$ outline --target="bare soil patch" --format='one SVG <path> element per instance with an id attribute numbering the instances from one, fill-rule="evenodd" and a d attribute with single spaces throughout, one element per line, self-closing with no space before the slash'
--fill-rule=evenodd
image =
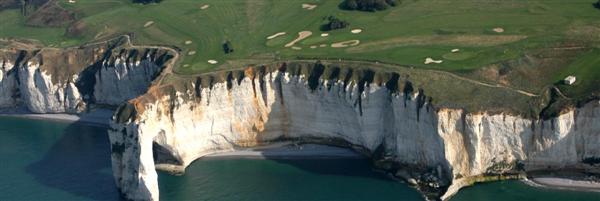
<path id="1" fill-rule="evenodd" d="M 346 41 L 335 43 L 332 44 L 331 47 L 336 48 L 342 48 L 346 47 L 355 46 L 360 44 L 360 41 L 358 40 L 348 40 L 350 41 Z"/>
<path id="2" fill-rule="evenodd" d="M 298 37 L 292 41 L 285 45 L 285 47 L 291 47 L 295 45 L 296 43 L 312 35 L 312 32 L 310 31 L 302 31 L 298 33 Z"/>
<path id="3" fill-rule="evenodd" d="M 286 32 L 279 32 L 277 33 L 267 37 L 267 40 L 270 40 L 286 34 Z"/>
<path id="4" fill-rule="evenodd" d="M 438 64 L 443 63 L 443 60 L 435 60 L 431 58 L 427 57 L 429 58 L 426 58 L 424 64 L 430 64 L 434 63 Z"/>
<path id="5" fill-rule="evenodd" d="M 145 28 L 148 27 L 152 26 L 154 23 L 154 21 L 149 21 L 145 23 L 144 26 Z"/>
<path id="6" fill-rule="evenodd" d="M 435 36 L 419 36 L 399 37 L 382 40 L 363 43 L 361 46 L 349 48 L 348 51 L 353 53 L 383 50 L 405 46 L 418 45 L 452 45 L 475 46 L 494 46 L 519 41 L 528 37 L 524 35 L 439 35 Z"/>
<path id="7" fill-rule="evenodd" d="M 67 25 L 75 21 L 76 17 L 74 13 L 59 6 L 53 2 L 48 2 L 37 10 L 30 16 L 26 19 L 26 25 L 30 26 L 41 27 L 59 27 Z"/>
<path id="8" fill-rule="evenodd" d="M 308 4 L 304 3 L 306 4 L 302 4 L 302 8 L 308 10 L 312 10 L 316 8 L 318 6 L 313 4 Z"/>

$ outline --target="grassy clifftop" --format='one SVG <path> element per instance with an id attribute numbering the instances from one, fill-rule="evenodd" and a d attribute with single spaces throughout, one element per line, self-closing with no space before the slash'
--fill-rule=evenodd
<path id="1" fill-rule="evenodd" d="M 414 70 L 422 75 L 420 79 L 459 84 L 467 79 L 490 85 L 494 89 L 510 89 L 540 96 L 556 85 L 560 92 L 555 98 L 562 108 L 598 96 L 600 75 L 600 28 L 600 11 L 592 6 L 593 0 L 548 1 L 536 0 L 479 1 L 461 0 L 402 1 L 395 7 L 376 12 L 348 11 L 339 8 L 340 0 L 165 0 L 157 4 L 136 4 L 129 0 L 75 0 L 73 4 L 67 0 L 50 1 L 73 15 L 76 19 L 71 23 L 59 26 L 31 26 L 28 22 L 34 15 L 38 20 L 42 14 L 56 17 L 48 9 L 25 15 L 18 9 L 5 9 L 0 11 L 0 45 L 7 40 L 32 40 L 49 47 L 67 47 L 105 40 L 124 34 L 131 35 L 134 43 L 141 45 L 160 45 L 176 47 L 180 50 L 179 60 L 173 71 L 173 76 L 187 76 L 210 72 L 228 70 L 245 66 L 296 60 L 321 60 L 352 64 L 357 61 L 370 61 L 365 66 L 376 66 L 382 70 Z M 459 86 L 451 90 L 447 87 L 430 87 L 448 98 L 485 95 Z M 319 30 L 330 15 L 349 23 L 348 27 L 326 32 Z M 567 75 L 575 75 L 579 80 L 572 86 L 557 84 Z M 438 70 L 457 74 L 447 81 L 434 79 Z M 505 96 L 498 90 L 486 94 L 500 102 Z M 225 54 L 222 45 L 227 42 L 233 52 Z M 301 32 L 307 37 L 292 44 Z M 476 102 L 476 105 L 485 106 L 486 102 Z"/>

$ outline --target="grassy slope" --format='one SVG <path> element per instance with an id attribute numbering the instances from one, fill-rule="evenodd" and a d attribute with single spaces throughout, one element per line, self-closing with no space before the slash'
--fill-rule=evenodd
<path id="1" fill-rule="evenodd" d="M 77 38 L 65 37 L 63 28 L 34 28 L 22 26 L 24 20 L 16 10 L 0 11 L 0 37 L 34 38 L 50 46 L 64 47 L 107 38 L 125 33 L 134 33 L 134 41 L 139 44 L 157 44 L 178 46 L 183 50 L 182 59 L 175 71 L 181 74 L 195 74 L 219 69 L 236 68 L 249 64 L 269 61 L 302 58 L 375 60 L 419 68 L 435 69 L 459 73 L 505 61 L 519 59 L 531 51 L 559 46 L 566 43 L 584 44 L 592 49 L 577 57 L 572 63 L 552 72 L 546 72 L 535 87 L 527 86 L 527 80 L 515 81 L 511 86 L 537 93 L 542 86 L 555 83 L 567 75 L 574 74 L 580 78 L 577 85 L 565 90 L 570 96 L 579 97 L 598 89 L 598 58 L 600 51 L 594 49 L 600 41 L 600 11 L 590 6 L 595 0 L 506 0 L 500 1 L 482 0 L 407 0 L 398 7 L 375 13 L 338 10 L 339 0 L 166 0 L 159 4 L 143 5 L 132 4 L 129 0 L 78 0 L 74 5 L 58 0 L 62 6 L 76 12 L 87 26 L 85 34 Z M 351 22 L 350 28 L 330 32 L 330 37 L 322 38 L 318 29 L 323 22 L 322 18 L 332 14 Z M 315 34 L 297 45 L 303 50 L 294 50 L 282 46 L 296 37 L 296 32 L 310 30 Z M 308 48 L 313 45 L 327 44 L 355 39 L 362 41 L 359 46 L 348 48 Z M 230 40 L 235 50 L 234 54 L 224 55 L 220 46 L 224 40 Z M 442 64 L 423 65 L 425 57 L 445 60 Z M 310 3 L 319 5 L 315 10 L 306 10 L 301 7 L 301 3 Z M 267 41 L 267 36 L 283 31 L 289 34 Z M 362 34 L 350 34 L 352 28 L 364 29 Z M 219 60 L 220 65 L 211 65 L 207 63 L 209 59 Z M 496 33 L 491 30 L 496 27 L 502 27 L 506 32 Z M 460 48 L 462 53 L 454 54 L 448 53 L 455 48 Z M 145 28 L 144 23 L 154 21 L 154 25 Z M 211 5 L 207 10 L 200 9 L 205 4 Z M 191 51 L 196 51 L 195 55 L 186 55 Z M 183 43 L 188 40 L 194 43 L 187 45 Z"/>

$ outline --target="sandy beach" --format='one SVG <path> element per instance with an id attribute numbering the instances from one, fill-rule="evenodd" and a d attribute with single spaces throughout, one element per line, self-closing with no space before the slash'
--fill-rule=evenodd
<path id="1" fill-rule="evenodd" d="M 113 112 L 112 110 L 104 109 L 95 109 L 92 111 L 87 113 L 83 113 L 78 115 L 70 114 L 37 114 L 31 113 L 25 110 L 20 110 L 2 113 L 1 112 L 0 116 L 33 119 L 47 120 L 65 122 L 73 122 L 80 123 L 97 126 L 101 126 L 105 127 L 109 125 Z"/>
<path id="2" fill-rule="evenodd" d="M 583 180 L 579 180 L 566 178 L 550 177 L 533 177 L 535 178 L 530 178 L 524 181 L 526 183 L 532 186 L 537 187 L 556 189 L 568 190 L 579 191 L 587 191 L 600 192 L 600 182 Z"/>
<path id="3" fill-rule="evenodd" d="M 365 157 L 349 149 L 324 145 L 310 144 L 295 145 L 291 143 L 277 143 L 271 145 L 248 149 L 238 150 L 220 153 L 211 154 L 203 157 L 206 158 L 244 158 L 267 159 L 287 159 L 310 158 L 363 158 Z"/>

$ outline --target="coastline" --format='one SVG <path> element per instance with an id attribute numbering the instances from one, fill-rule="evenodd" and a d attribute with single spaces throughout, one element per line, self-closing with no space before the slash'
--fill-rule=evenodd
<path id="1" fill-rule="evenodd" d="M 202 157 L 202 159 L 214 159 L 233 158 L 256 159 L 334 159 L 362 159 L 366 158 L 362 155 L 349 149 L 331 146 L 314 144 L 304 144 L 282 143 L 277 143 L 269 145 L 254 148 L 242 149 L 222 152 L 210 154 Z"/>
<path id="2" fill-rule="evenodd" d="M 559 177 L 543 176 L 538 177 L 534 177 L 528 178 L 522 180 L 524 183 L 533 187 L 542 188 L 562 190 L 573 191 L 600 192 L 600 182 L 596 181 L 586 180 L 581 180 L 570 178 Z"/>
<path id="3" fill-rule="evenodd" d="M 103 127 L 108 127 L 113 114 L 113 110 L 103 109 L 94 109 L 93 111 L 76 115 L 74 114 L 59 113 L 51 114 L 38 114 L 32 113 L 26 110 L 18 110 L 0 113 L 0 117 L 9 117 L 29 119 L 40 120 L 44 120 L 61 122 L 72 123 L 79 123 L 92 126 Z"/>

